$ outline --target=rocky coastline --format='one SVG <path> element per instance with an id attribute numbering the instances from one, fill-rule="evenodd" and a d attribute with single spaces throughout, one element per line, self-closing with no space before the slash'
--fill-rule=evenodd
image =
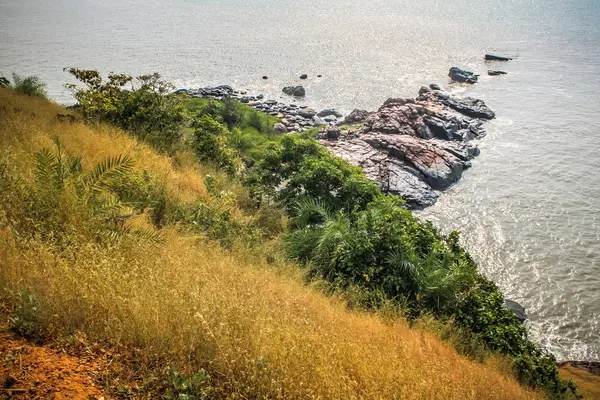
<path id="1" fill-rule="evenodd" d="M 404 198 L 410 208 L 420 209 L 433 205 L 438 199 L 438 192 L 447 189 L 460 179 L 464 170 L 471 166 L 471 160 L 480 153 L 475 141 L 486 135 L 483 122 L 494 118 L 495 114 L 483 101 L 469 97 L 458 97 L 443 90 L 433 83 L 430 87 L 423 87 L 416 98 L 389 98 L 377 111 L 355 110 L 345 117 L 339 112 L 331 108 L 318 111 L 306 106 L 266 99 L 263 94 L 251 95 L 226 85 L 209 88 L 177 90 L 193 97 L 220 100 L 230 97 L 254 109 L 281 119 L 273 128 L 276 134 L 300 132 L 317 127 L 321 128 L 316 137 L 330 152 L 363 169 L 367 177 L 378 184 L 384 192 L 398 195 Z"/>

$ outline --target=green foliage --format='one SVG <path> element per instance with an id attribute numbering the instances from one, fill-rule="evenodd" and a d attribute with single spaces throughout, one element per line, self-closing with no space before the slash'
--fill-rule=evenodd
<path id="1" fill-rule="evenodd" d="M 135 85 L 132 77 L 121 74 L 109 74 L 106 82 L 97 71 L 71 68 L 67 71 L 84 84 L 86 88 L 79 88 L 73 84 L 65 85 L 72 90 L 77 101 L 77 105 L 87 120 L 108 122 L 118 126 L 150 144 L 161 151 L 172 152 L 179 146 L 182 138 L 182 130 L 187 120 L 187 113 L 184 106 L 184 96 L 170 93 L 173 86 L 161 79 L 158 73 L 139 76 Z M 130 84 L 131 88 L 124 88 Z"/>
<path id="2" fill-rule="evenodd" d="M 40 319 L 42 306 L 40 298 L 25 291 L 20 291 L 13 297 L 16 297 L 13 302 L 15 305 L 13 313 L 9 321 L 9 327 L 20 335 L 31 340 L 37 340 L 41 338 L 42 332 L 42 327 Z"/>
<path id="3" fill-rule="evenodd" d="M 193 143 L 192 145 L 200 162 L 209 163 L 223 169 L 232 174 L 236 172 L 240 167 L 241 162 L 236 151 L 227 145 L 227 136 L 229 133 L 226 127 L 221 124 L 208 115 L 205 115 L 193 122 L 194 132 Z"/>
<path id="4" fill-rule="evenodd" d="M 126 222 L 133 212 L 132 205 L 125 202 L 128 196 L 134 197 L 140 190 L 133 194 L 124 189 L 135 175 L 132 170 L 132 161 L 126 156 L 117 156 L 108 158 L 99 163 L 87 173 L 83 171 L 81 157 L 68 157 L 57 139 L 55 153 L 44 149 L 35 154 L 35 183 L 31 185 L 11 177 L 6 166 L 0 169 L 0 198 L 3 202 L 1 221 L 11 221 L 21 235 L 38 235 L 46 240 L 67 241 L 79 235 L 90 235 L 101 241 L 113 241 L 125 237 L 138 237 L 146 240 L 161 241 L 161 235 L 151 230 L 139 230 L 131 228 Z M 88 233 L 80 226 L 83 219 L 91 229 Z"/>
<path id="5" fill-rule="evenodd" d="M 35 76 L 22 77 L 22 76 L 13 73 L 13 80 L 12 89 L 17 92 L 31 96 L 47 99 L 48 97 L 46 89 L 46 85 L 39 77 Z M 9 82 L 6 78 L 2 78 L 2 82 L 0 86 L 9 86 Z"/>
<path id="6" fill-rule="evenodd" d="M 210 382 L 211 380 L 210 376 L 203 370 L 201 370 L 192 376 L 188 377 L 183 375 L 175 369 L 171 367 L 167 367 L 164 374 L 164 380 L 165 392 L 162 396 L 163 399 L 168 400 L 199 400 L 208 398 L 213 392 Z"/>
<path id="7" fill-rule="evenodd" d="M 291 135 L 283 135 L 281 143 L 272 145 L 246 178 L 246 183 L 251 186 L 257 195 L 267 195 L 281 202 L 292 210 L 297 200 L 301 197 L 309 197 L 321 201 L 326 206 L 334 210 L 350 211 L 356 208 L 363 209 L 380 194 L 378 187 L 372 182 L 367 179 L 361 169 L 350 165 L 341 159 L 332 155 L 314 140 L 299 139 Z"/>
<path id="8" fill-rule="evenodd" d="M 280 136 L 273 134 L 272 127 L 279 119 L 255 110 L 233 99 L 227 98 L 221 101 L 193 98 L 186 103 L 188 111 L 194 116 L 195 121 L 201 120 L 204 116 L 209 116 L 216 121 L 226 125 L 228 130 L 226 145 L 239 153 L 239 155 L 246 165 L 251 166 L 258 160 L 262 159 L 267 148 L 270 143 L 279 141 Z"/>

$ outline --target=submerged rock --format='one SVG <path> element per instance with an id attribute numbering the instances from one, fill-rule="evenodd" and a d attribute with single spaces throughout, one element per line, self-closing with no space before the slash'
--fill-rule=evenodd
<path id="1" fill-rule="evenodd" d="M 346 118 L 345 122 L 354 122 L 356 118 L 363 118 L 364 124 L 351 126 L 336 135 L 330 135 L 326 127 L 318 136 L 323 144 L 333 153 L 343 158 L 350 163 L 362 167 L 367 177 L 377 183 L 383 191 L 402 196 L 411 208 L 422 208 L 434 204 L 438 197 L 437 191 L 446 189 L 459 180 L 464 170 L 471 166 L 470 160 L 480 152 L 470 141 L 485 136 L 482 119 L 491 119 L 495 115 L 481 100 L 470 98 L 460 98 L 424 87 L 416 99 L 389 98 L 380 109 L 373 113 L 355 110 Z"/>
<path id="2" fill-rule="evenodd" d="M 487 71 L 488 75 L 492 76 L 503 75 L 507 74 L 507 72 L 498 70 L 489 70 Z"/>
<path id="3" fill-rule="evenodd" d="M 477 75 L 472 72 L 458 68 L 459 67 L 452 67 L 449 72 L 449 77 L 454 81 L 464 83 L 468 83 L 472 84 L 477 83 L 478 79 L 478 75 Z"/>
<path id="4" fill-rule="evenodd" d="M 302 74 L 301 76 L 300 74 L 300 79 L 304 79 L 303 80 L 308 78 L 308 75 L 306 74 Z"/>

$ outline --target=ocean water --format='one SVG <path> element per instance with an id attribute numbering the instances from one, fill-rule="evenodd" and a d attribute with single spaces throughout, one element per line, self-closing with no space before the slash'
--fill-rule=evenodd
<path id="1" fill-rule="evenodd" d="M 480 142 L 482 152 L 458 184 L 443 194 L 436 205 L 420 213 L 446 231 L 461 230 L 465 246 L 479 262 L 483 271 L 497 282 L 507 296 L 522 303 L 528 310 L 531 337 L 561 359 L 600 360 L 600 124 L 597 117 L 600 112 L 600 2 L 596 0 L 452 0 L 328 0 L 143 0 L 0 0 L 0 74 L 38 75 L 47 82 L 50 94 L 57 102 L 74 102 L 64 84 L 71 81 L 63 67 L 78 67 L 133 74 L 158 72 L 181 88 L 225 84 L 278 99 L 283 85 L 298 83 L 301 72 L 309 74 L 305 104 L 320 108 L 333 106 L 347 113 L 354 108 L 376 109 L 387 97 L 414 96 L 421 85 L 436 82 L 452 91 L 483 98 L 499 117 L 488 125 L 489 135 Z M 455 64 L 483 74 L 479 83 L 469 88 L 449 84 L 446 71 Z M 517 58 L 509 63 L 485 63 L 482 56 L 489 51 Z M 487 77 L 486 69 L 506 69 L 507 76 Z"/>

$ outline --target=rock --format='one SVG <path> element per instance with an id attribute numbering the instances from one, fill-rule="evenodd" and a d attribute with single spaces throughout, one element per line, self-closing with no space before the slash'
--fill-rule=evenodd
<path id="1" fill-rule="evenodd" d="M 481 100 L 469 98 L 459 98 L 444 92 L 424 87 L 416 99 L 389 98 L 374 114 L 355 109 L 344 121 L 363 120 L 363 124 L 351 126 L 342 134 L 328 133 L 329 127 L 323 128 L 317 137 L 331 152 L 364 169 L 366 176 L 378 184 L 384 191 L 402 196 L 411 208 L 422 208 L 434 204 L 438 197 L 437 191 L 447 189 L 461 178 L 463 171 L 471 166 L 471 159 L 478 155 L 479 149 L 470 141 L 485 136 L 484 124 L 479 118 L 493 118 L 493 113 Z"/>
<path id="2" fill-rule="evenodd" d="M 365 110 L 355 109 L 349 114 L 349 115 L 345 117 L 344 122 L 347 123 L 351 123 L 355 122 L 364 121 L 371 113 Z"/>
<path id="3" fill-rule="evenodd" d="M 316 77 L 321 78 L 322 76 L 323 75 L 320 74 L 316 75 Z"/>
<path id="4" fill-rule="evenodd" d="M 461 69 L 457 67 L 452 67 L 449 72 L 449 77 L 454 81 L 464 83 L 468 83 L 472 84 L 477 83 L 478 79 L 478 75 L 477 75 L 472 72 Z"/>
<path id="5" fill-rule="evenodd" d="M 263 76 L 262 78 L 263 80 L 267 80 L 268 78 L 268 76 Z"/>
<path id="6" fill-rule="evenodd" d="M 326 136 L 329 139 L 337 139 L 340 137 L 341 133 L 340 128 L 336 126 L 335 126 L 330 125 L 325 128 Z"/>
<path id="7" fill-rule="evenodd" d="M 503 75 L 507 74 L 507 72 L 498 70 L 489 70 L 487 71 L 488 75 L 492 76 Z"/>
<path id="8" fill-rule="evenodd" d="M 527 318 L 527 315 L 524 307 L 515 301 L 507 299 L 505 299 L 503 306 L 513 311 L 520 322 L 524 322 Z"/>
<path id="9" fill-rule="evenodd" d="M 512 60 L 512 58 L 490 54 L 486 54 L 484 58 L 489 61 L 508 61 Z"/>
<path id="10" fill-rule="evenodd" d="M 275 134 L 284 134 L 288 132 L 288 130 L 284 124 L 282 123 L 278 123 L 273 126 L 273 130 Z"/>
<path id="11" fill-rule="evenodd" d="M 246 96 L 243 97 L 238 100 L 242 103 L 245 103 L 246 104 L 250 102 L 250 98 Z"/>
<path id="12" fill-rule="evenodd" d="M 285 93 L 291 96 L 300 97 L 304 97 L 305 95 L 305 90 L 303 86 L 286 86 L 281 90 Z"/>
<path id="13" fill-rule="evenodd" d="M 300 116 L 308 119 L 312 119 L 317 114 L 315 110 L 307 107 L 299 110 L 298 113 Z"/>
<path id="14" fill-rule="evenodd" d="M 325 109 L 316 114 L 318 115 L 316 116 L 320 117 L 334 116 L 337 118 L 341 118 L 343 115 L 337 111 L 333 109 Z"/>
<path id="15" fill-rule="evenodd" d="M 429 88 L 433 90 L 441 90 L 441 87 L 438 85 L 434 83 L 433 83 L 429 85 Z"/>
<path id="16" fill-rule="evenodd" d="M 261 100 L 264 99 L 264 95 L 262 94 L 260 94 L 256 96 L 256 100 L 257 99 Z"/>
<path id="17" fill-rule="evenodd" d="M 430 91 L 426 92 L 420 93 L 418 100 L 423 101 L 427 101 L 435 103 L 439 103 L 452 109 L 462 114 L 472 118 L 491 119 L 495 118 L 495 113 L 486 105 L 484 101 L 470 97 L 460 97 L 441 91 Z"/>
<path id="18" fill-rule="evenodd" d="M 301 76 L 300 74 L 300 79 L 304 79 L 303 80 L 308 78 L 308 75 L 306 74 L 302 74 Z"/>
<path id="19" fill-rule="evenodd" d="M 315 115 L 312 119 L 314 126 L 318 126 L 317 127 L 326 125 L 326 122 L 320 118 L 316 116 Z"/>

